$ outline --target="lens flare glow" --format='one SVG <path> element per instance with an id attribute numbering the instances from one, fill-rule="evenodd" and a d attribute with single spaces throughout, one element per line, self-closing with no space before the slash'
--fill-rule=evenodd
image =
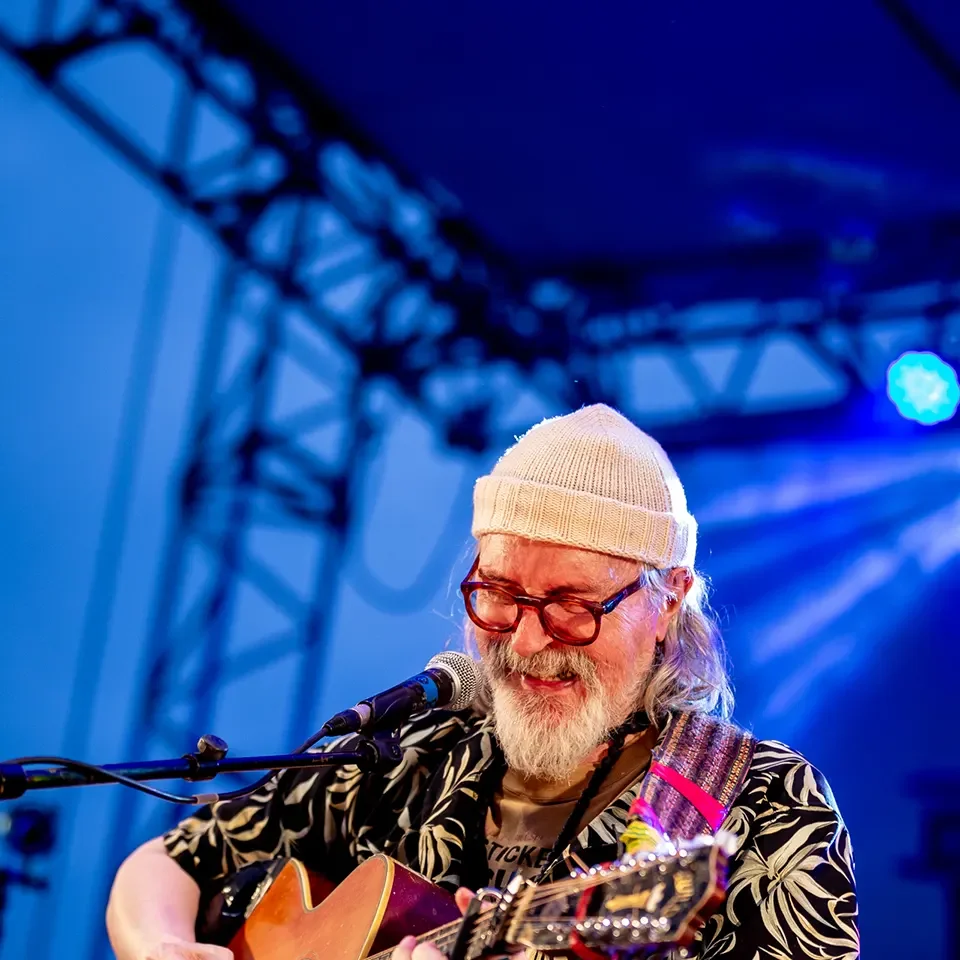
<path id="1" fill-rule="evenodd" d="M 955 370 L 938 356 L 929 352 L 906 352 L 889 366 L 887 377 L 887 393 L 903 417 L 928 426 L 950 419 L 956 412 L 960 399 L 960 384 Z"/>

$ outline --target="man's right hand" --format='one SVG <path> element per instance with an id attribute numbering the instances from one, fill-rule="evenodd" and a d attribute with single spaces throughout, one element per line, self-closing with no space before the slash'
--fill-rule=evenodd
<path id="1" fill-rule="evenodd" d="M 234 960 L 230 949 L 196 941 L 195 926 L 201 895 L 200 886 L 167 854 L 163 839 L 159 837 L 146 842 L 127 858 L 117 873 L 107 907 L 106 922 L 111 944 L 118 960 Z"/>
<path id="2" fill-rule="evenodd" d="M 234 960 L 232 952 L 227 948 L 210 944 L 190 942 L 175 938 L 163 939 L 148 950 L 143 956 L 143 960 Z"/>

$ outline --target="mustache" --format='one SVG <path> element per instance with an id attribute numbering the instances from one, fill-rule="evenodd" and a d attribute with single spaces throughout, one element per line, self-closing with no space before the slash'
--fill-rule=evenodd
<path id="1" fill-rule="evenodd" d="M 528 657 L 518 655 L 510 643 L 501 641 L 491 645 L 483 659 L 483 666 L 490 681 L 504 680 L 510 673 L 521 672 L 544 678 L 550 678 L 568 674 L 576 675 L 591 691 L 598 687 L 597 665 L 583 651 L 573 648 L 562 650 L 546 648 Z"/>

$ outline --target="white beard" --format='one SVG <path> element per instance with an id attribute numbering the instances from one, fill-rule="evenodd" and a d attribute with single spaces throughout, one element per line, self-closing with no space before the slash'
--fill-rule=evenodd
<path id="1" fill-rule="evenodd" d="M 548 702 L 533 702 L 534 698 L 521 697 L 498 682 L 492 691 L 496 733 L 508 765 L 523 776 L 559 782 L 572 780 L 577 769 L 604 740 L 611 727 L 603 702 L 591 694 L 580 710 L 563 716 L 549 708 Z M 548 694 L 534 700 L 547 701 Z"/>
<path id="2" fill-rule="evenodd" d="M 638 701 L 636 689 L 605 690 L 598 679 L 596 664 L 575 648 L 567 652 L 546 649 L 528 658 L 520 658 L 508 643 L 491 647 L 484 664 L 492 700 L 495 730 L 508 766 L 523 776 L 557 782 L 572 781 L 577 770 L 607 738 L 609 733 L 629 716 Z M 548 678 L 569 670 L 576 673 L 586 692 L 585 700 L 577 711 L 561 710 L 558 701 L 548 692 L 519 691 L 507 685 L 504 678 L 513 669 Z"/>

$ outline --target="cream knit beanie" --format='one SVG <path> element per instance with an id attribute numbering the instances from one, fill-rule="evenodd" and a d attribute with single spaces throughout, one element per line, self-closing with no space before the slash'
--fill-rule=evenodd
<path id="1" fill-rule="evenodd" d="M 661 446 L 618 412 L 600 403 L 536 424 L 502 455 L 490 475 L 482 477 L 475 484 L 473 531 L 475 538 L 487 533 L 508 533 L 535 540 L 568 545 L 611 555 L 643 561 L 661 569 L 679 566 L 693 567 L 696 549 L 696 521 L 688 510 L 682 485 Z"/>

